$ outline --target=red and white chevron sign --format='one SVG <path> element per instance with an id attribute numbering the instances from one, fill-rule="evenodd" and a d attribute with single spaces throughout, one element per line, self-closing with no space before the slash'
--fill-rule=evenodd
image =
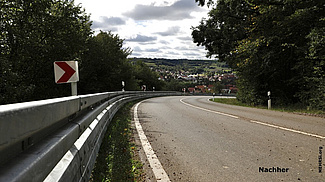
<path id="1" fill-rule="evenodd" d="M 78 66 L 78 62 L 76 61 L 56 61 L 55 63 L 54 61 L 54 66 L 55 82 L 58 83 L 66 83 L 77 82 L 79 81 Z"/>

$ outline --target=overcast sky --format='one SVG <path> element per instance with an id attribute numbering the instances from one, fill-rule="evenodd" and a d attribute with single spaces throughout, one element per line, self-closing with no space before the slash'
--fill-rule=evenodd
<path id="1" fill-rule="evenodd" d="M 111 1 L 105 0 L 75 0 L 75 4 L 80 4 L 90 16 L 93 23 L 92 28 L 95 32 L 104 31 L 111 31 L 115 34 L 119 34 L 120 38 L 125 39 L 124 43 L 124 47 L 129 47 L 134 51 L 130 57 L 161 58 L 182 59 L 206 59 L 206 52 L 203 47 L 198 47 L 193 43 L 191 35 L 191 27 L 199 25 L 200 21 L 203 17 L 207 17 L 208 8 L 198 6 L 195 0 L 115 0 Z"/>

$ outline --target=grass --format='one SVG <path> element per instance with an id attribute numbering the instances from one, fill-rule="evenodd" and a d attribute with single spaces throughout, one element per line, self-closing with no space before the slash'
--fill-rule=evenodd
<path id="1" fill-rule="evenodd" d="M 318 116 L 325 117 L 325 112 L 320 110 L 316 110 L 304 108 L 304 107 L 298 104 L 296 105 L 278 106 L 272 106 L 272 110 L 274 110 L 284 112 L 289 112 L 302 114 L 313 115 Z M 263 106 L 257 105 L 259 106 L 254 106 L 243 103 L 242 103 L 235 98 L 215 98 L 209 100 L 220 103 L 234 105 L 248 107 L 258 108 L 263 109 L 267 109 L 267 106 Z"/>
<path id="2" fill-rule="evenodd" d="M 297 105 L 281 106 L 276 106 L 273 108 L 271 109 L 273 110 L 285 112 L 289 112 L 305 114 L 318 116 L 325 117 L 325 111 L 318 110 L 312 109 L 307 108 L 298 104 Z"/>
<path id="3" fill-rule="evenodd" d="M 108 127 L 98 154 L 96 163 L 92 173 L 90 181 L 93 182 L 108 182 L 112 181 L 116 182 L 120 181 L 126 182 L 143 181 L 144 175 L 141 162 L 138 158 L 136 153 L 137 153 L 136 147 L 132 139 L 131 120 L 132 117 L 130 111 L 131 107 L 135 104 L 135 102 L 131 102 L 122 107 L 116 114 Z"/>
<path id="4" fill-rule="evenodd" d="M 235 98 L 214 98 L 209 100 L 211 101 L 220 103 L 227 104 L 241 106 L 249 106 L 245 104 L 240 102 Z"/>
<path id="5" fill-rule="evenodd" d="M 239 101 L 235 98 L 214 98 L 209 100 L 211 101 L 225 104 L 234 105 L 247 107 L 251 107 L 264 109 L 268 108 L 266 106 L 262 106 L 258 105 L 259 106 L 254 106 L 247 104 L 243 103 Z"/>

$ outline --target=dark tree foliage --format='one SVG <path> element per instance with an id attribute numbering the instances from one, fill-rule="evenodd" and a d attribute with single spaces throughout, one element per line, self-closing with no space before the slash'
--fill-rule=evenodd
<path id="1" fill-rule="evenodd" d="M 122 81 L 129 82 L 132 78 L 132 68 L 131 64 L 126 60 L 127 56 L 131 53 L 129 49 L 122 48 L 123 44 L 123 40 L 118 37 L 120 36 L 115 35 L 110 32 L 100 32 L 98 35 L 91 37 L 87 43 L 88 50 L 82 55 L 80 63 L 80 80 L 79 85 L 81 94 L 101 92 L 110 91 L 118 91 L 122 90 Z"/>
<path id="2" fill-rule="evenodd" d="M 139 86 L 146 85 L 146 90 L 152 91 L 153 89 L 154 87 L 156 91 L 159 91 L 163 89 L 164 85 L 163 81 L 158 80 L 159 76 L 159 74 L 158 73 L 151 70 L 146 64 L 141 61 L 137 61 L 134 65 L 133 67 L 133 71 L 135 76 L 135 78 Z"/>
<path id="3" fill-rule="evenodd" d="M 6 0 L 1 2 L 1 25 L 1 55 L 0 64 L 1 68 L 0 85 L 0 103 L 8 103 L 56 97 L 70 94 L 69 85 L 56 85 L 54 81 L 53 66 L 54 61 L 72 60 L 76 59 L 85 48 L 85 43 L 91 34 L 90 27 L 89 17 L 83 12 L 79 6 L 74 6 L 73 1 L 35 0 Z"/>
<path id="4" fill-rule="evenodd" d="M 156 86 L 156 90 L 162 89 L 157 79 L 152 71 L 143 65 L 132 65 L 126 58 L 131 52 L 129 48 L 123 48 L 123 40 L 110 32 L 100 32 L 98 35 L 94 36 L 90 28 L 91 24 L 90 18 L 79 5 L 75 5 L 73 1 L 67 0 L 4 0 L 0 2 L 0 26 L 1 30 L 0 39 L 0 104 L 4 104 L 44 99 L 66 96 L 71 95 L 70 84 L 56 84 L 54 80 L 54 75 L 53 62 L 58 61 L 72 61 L 74 60 L 79 62 L 79 70 L 80 82 L 78 82 L 78 94 L 88 94 L 92 93 L 122 90 L 122 81 L 126 83 L 125 90 L 140 90 L 140 84 L 147 84 L 150 86 Z"/>
<path id="5" fill-rule="evenodd" d="M 230 66 L 238 71 L 239 78 L 238 83 L 239 90 L 238 99 L 244 102 L 254 104 L 263 104 L 267 99 L 266 93 L 270 90 L 275 101 L 279 104 L 283 104 L 302 103 L 308 106 L 319 109 L 324 109 L 325 102 L 324 75 L 324 42 L 325 2 L 321 0 L 310 0 L 306 1 L 300 0 L 295 1 L 289 0 L 271 0 L 267 1 L 255 0 L 219 0 L 215 2 L 211 1 L 200 0 L 198 5 L 203 5 L 208 2 L 213 7 L 209 13 L 209 19 L 203 19 L 200 25 L 192 28 L 193 30 L 192 34 L 194 41 L 199 45 L 205 46 L 208 51 L 207 56 L 216 56 L 221 61 L 227 62 Z"/>
<path id="6" fill-rule="evenodd" d="M 212 0 L 206 0 L 208 1 L 204 0 L 194 0 L 199 3 L 200 6 L 204 6 L 206 3 L 208 7 L 214 4 L 214 1 Z"/>
<path id="7" fill-rule="evenodd" d="M 117 35 L 115 35 L 110 32 L 100 32 L 98 35 L 91 37 L 87 44 L 88 50 L 83 54 L 80 66 L 80 77 L 79 88 L 81 94 L 93 93 L 111 91 L 122 91 L 122 80 L 125 84 L 124 90 L 140 90 L 142 85 L 146 85 L 147 90 L 153 90 L 153 86 L 157 90 L 161 90 L 163 83 L 158 80 L 159 75 L 153 71 L 146 65 L 140 61 L 136 62 L 133 66 L 129 60 L 128 62 L 127 56 L 131 54 L 130 48 L 123 48 L 123 40 Z"/>

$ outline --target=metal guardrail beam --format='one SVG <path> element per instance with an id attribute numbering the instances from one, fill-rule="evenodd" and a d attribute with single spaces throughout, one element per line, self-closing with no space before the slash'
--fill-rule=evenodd
<path id="1" fill-rule="evenodd" d="M 61 98 L 14 104 L 4 105 L 0 106 L 0 163 L 4 162 L 10 158 L 25 150 L 35 143 L 45 135 L 51 127 L 56 127 L 54 128 L 60 127 L 65 124 L 67 119 L 71 116 L 76 113 L 80 110 L 80 104 L 79 97 L 70 97 Z"/>
<path id="2" fill-rule="evenodd" d="M 110 121 L 118 110 L 125 103 L 137 99 L 167 95 L 180 95 L 180 92 L 107 92 L 102 93 L 53 99 L 38 101 L 14 104 L 0 106 L 0 181 L 88 181 L 91 172 L 103 137 L 107 127 Z"/>

